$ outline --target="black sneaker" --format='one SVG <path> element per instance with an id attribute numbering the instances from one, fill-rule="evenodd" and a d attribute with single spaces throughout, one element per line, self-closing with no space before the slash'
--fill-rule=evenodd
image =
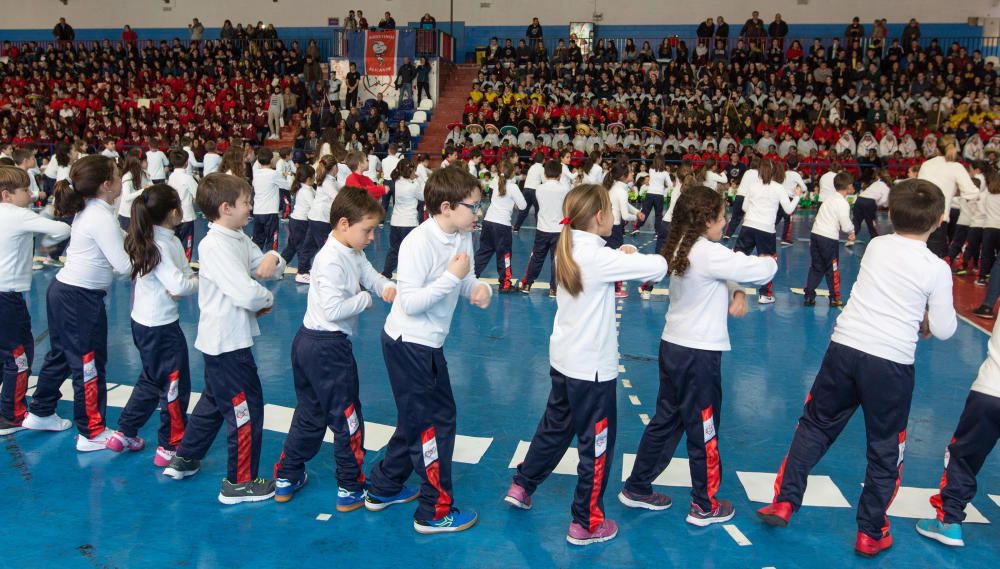
<path id="1" fill-rule="evenodd" d="M 176 454 L 170 461 L 169 465 L 164 470 L 164 475 L 171 478 L 178 480 L 195 475 L 200 469 L 200 461 L 196 459 L 186 459 Z"/>
<path id="2" fill-rule="evenodd" d="M 7 419 L 3 417 L 0 417 L 0 435 L 9 435 L 26 428 L 23 426 L 21 421 L 14 421 Z"/>
<path id="3" fill-rule="evenodd" d="M 803 303 L 804 306 L 811 307 L 816 305 L 816 303 L 815 298 L 806 298 Z"/>
<path id="4" fill-rule="evenodd" d="M 223 479 L 218 499 L 221 503 L 229 505 L 245 502 L 255 502 L 269 500 L 275 495 L 275 481 L 258 478 L 252 481 L 240 484 L 233 484 L 227 479 Z"/>
<path id="5" fill-rule="evenodd" d="M 978 317 L 989 319 L 993 319 L 996 318 L 996 315 L 991 307 L 984 305 L 982 305 L 972 311 L 972 314 Z"/>

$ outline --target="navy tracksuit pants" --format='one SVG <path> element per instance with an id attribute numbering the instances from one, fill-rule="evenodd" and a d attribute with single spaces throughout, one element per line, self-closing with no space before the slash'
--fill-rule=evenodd
<path id="1" fill-rule="evenodd" d="M 839 251 L 839 241 L 815 234 L 811 234 L 810 247 L 811 262 L 804 290 L 806 300 L 816 300 L 816 287 L 822 279 L 826 278 L 829 291 L 829 300 L 834 301 L 839 301 L 841 297 L 840 292 Z"/>
<path id="2" fill-rule="evenodd" d="M 1000 436 L 1000 398 L 975 391 L 970 391 L 958 425 L 945 455 L 945 467 L 940 484 L 940 493 L 931 498 L 931 502 L 937 511 L 937 519 L 945 523 L 961 523 L 965 518 L 964 509 L 976 494 L 977 488 L 976 477 Z"/>
<path id="3" fill-rule="evenodd" d="M 184 249 L 187 260 L 190 261 L 192 255 L 194 239 L 194 222 L 181 222 L 175 229 L 175 234 L 180 241 Z"/>
<path id="4" fill-rule="evenodd" d="M 264 252 L 272 250 L 278 251 L 278 234 L 280 222 L 279 214 L 260 214 L 253 216 L 254 223 L 252 241 Z"/>
<path id="5" fill-rule="evenodd" d="M 292 343 L 292 368 L 297 402 L 292 421 L 279 461 L 275 466 L 275 477 L 295 481 L 303 477 L 306 463 L 319 453 L 327 428 L 334 432 L 334 454 L 338 487 L 354 492 L 363 491 L 366 479 L 362 469 L 365 455 L 364 442 L 364 424 L 359 392 L 358 374 L 350 340 L 343 332 L 316 331 L 301 327 Z"/>
<path id="6" fill-rule="evenodd" d="M 205 354 L 205 390 L 189 417 L 183 439 L 176 453 L 183 458 L 200 460 L 205 457 L 223 423 L 226 423 L 228 449 L 227 478 L 232 484 L 241 484 L 257 479 L 262 439 L 264 404 L 261 384 L 253 354 L 249 347 L 214 356 Z"/>
<path id="7" fill-rule="evenodd" d="M 717 506 L 716 495 L 721 483 L 721 461 L 718 448 L 718 432 L 721 419 L 722 390 L 721 383 L 721 352 L 688 348 L 661 340 L 659 351 L 659 374 L 660 382 L 655 415 L 646 427 L 640 442 L 632 472 L 625 485 L 626 490 L 639 495 L 649 495 L 652 491 L 652 482 L 668 465 L 683 434 L 687 434 L 687 451 L 692 484 L 692 502 L 705 512 L 714 511 Z"/>
<path id="8" fill-rule="evenodd" d="M 763 231 L 750 227 L 743 227 L 739 235 L 733 250 L 747 254 L 751 254 L 756 250 L 757 255 L 769 255 L 777 258 L 777 251 L 776 234 Z M 758 288 L 758 295 L 772 295 L 772 281 Z"/>
<path id="9" fill-rule="evenodd" d="M 857 513 L 858 530 L 873 538 L 879 539 L 890 529 L 886 513 L 899 487 L 902 471 L 908 418 L 914 385 L 914 366 L 893 362 L 831 341 L 808 397 L 788 452 L 783 462 L 775 483 L 776 494 L 775 502 L 790 502 L 796 511 L 801 505 L 809 472 L 822 458 L 860 405 L 863 411 L 867 437 L 867 471 Z"/>
<path id="10" fill-rule="evenodd" d="M 325 243 L 328 238 L 331 231 L 331 224 L 326 222 L 309 220 L 305 238 L 299 252 L 299 262 L 297 270 L 298 274 L 309 274 L 311 271 L 311 266 L 315 256 Z"/>
<path id="11" fill-rule="evenodd" d="M 104 431 L 106 424 L 106 408 L 107 316 L 104 301 L 105 291 L 87 289 L 66 284 L 54 278 L 47 292 L 47 315 L 50 337 L 50 350 L 44 360 L 29 410 L 37 416 L 46 417 L 55 413 L 57 404 L 61 396 L 60 387 L 67 377 L 72 377 L 74 392 L 74 421 L 79 433 L 88 438 L 93 438 Z"/>
<path id="12" fill-rule="evenodd" d="M 383 459 L 371 469 L 369 492 L 376 496 L 385 497 L 397 495 L 414 470 L 421 478 L 419 502 L 414 519 L 423 520 L 437 519 L 450 513 L 453 504 L 452 483 L 452 462 L 456 433 L 456 408 L 443 349 L 391 339 L 383 330 L 381 337 L 382 349 L 398 414 L 396 430 L 387 445 Z"/>
<path id="13" fill-rule="evenodd" d="M 530 286 L 538 277 L 544 265 L 546 254 L 550 257 L 551 261 L 550 272 L 550 290 L 554 291 L 557 287 L 555 280 L 555 252 L 556 246 L 560 233 L 557 232 L 553 233 L 536 231 L 533 247 L 530 255 L 522 285 L 526 284 Z"/>
<path id="14" fill-rule="evenodd" d="M 550 367 L 551 388 L 545 411 L 539 423 L 524 461 L 518 467 L 513 480 L 530 494 L 552 473 L 576 436 L 579 456 L 578 478 L 571 509 L 573 520 L 592 533 L 605 519 L 604 496 L 613 464 L 617 422 L 616 381 L 581 380 L 568 377 Z"/>
<path id="15" fill-rule="evenodd" d="M 855 202 L 853 211 L 854 231 L 855 235 L 859 237 L 862 224 L 867 225 L 871 238 L 877 237 L 879 233 L 877 225 L 877 203 L 874 199 L 862 197 L 858 197 Z"/>
<path id="16" fill-rule="evenodd" d="M 640 229 L 649 218 L 650 212 L 654 212 L 654 229 L 658 234 L 664 211 L 664 195 L 652 194 L 647 193 L 644 198 L 641 210 L 645 218 L 642 222 L 637 220 L 634 224 L 636 230 Z"/>
<path id="17" fill-rule="evenodd" d="M 734 199 L 731 211 L 731 217 L 724 234 L 727 237 L 731 237 L 741 225 L 745 215 L 742 208 L 745 197 L 737 194 Z"/>
<path id="18" fill-rule="evenodd" d="M 537 224 L 537 217 L 539 210 L 539 206 L 536 195 L 536 188 L 523 188 L 522 193 L 526 203 L 526 207 L 518 212 L 513 225 L 513 230 L 518 230 L 527 218 L 532 208 L 535 208 L 536 220 L 536 226 Z"/>
<path id="19" fill-rule="evenodd" d="M 381 204 L 384 211 L 388 212 L 389 208 L 390 200 L 394 200 L 394 189 L 395 181 L 390 179 L 383 180 L 383 184 L 386 188 L 386 192 L 381 199 Z"/>
<path id="20" fill-rule="evenodd" d="M 2 365 L 2 382 L 0 386 L 0 416 L 10 422 L 19 423 L 25 418 L 27 411 L 26 393 L 34 354 L 34 340 L 31 330 L 30 315 L 22 292 L 0 292 L 0 333 L 0 365 Z"/>
<path id="21" fill-rule="evenodd" d="M 970 225 L 956 225 L 953 235 L 950 241 L 947 256 L 954 261 L 962 251 L 969 236 Z"/>
<path id="22" fill-rule="evenodd" d="M 479 248 L 475 255 L 474 271 L 477 279 L 482 274 L 491 257 L 495 256 L 500 289 L 509 289 L 511 285 L 511 278 L 512 230 L 511 226 L 484 220 L 479 243 Z"/>
<path id="23" fill-rule="evenodd" d="M 782 241 L 791 242 L 792 234 L 792 219 L 791 214 L 785 212 L 783 208 L 779 207 L 776 216 L 775 226 L 776 231 L 783 222 L 784 224 L 784 228 L 780 233 Z"/>
<path id="24" fill-rule="evenodd" d="M 295 219 L 290 219 L 288 223 L 288 239 L 285 247 L 281 254 L 284 260 L 288 263 L 294 258 L 296 254 L 300 254 L 300 265 L 301 263 L 301 254 L 304 249 L 304 243 L 308 227 L 308 221 Z"/>
<path id="25" fill-rule="evenodd" d="M 398 265 L 398 259 L 399 249 L 403 240 L 416 227 L 404 227 L 390 226 L 389 247 L 385 260 L 382 273 L 386 278 L 391 278 Z"/>
<path id="26" fill-rule="evenodd" d="M 176 450 L 184 436 L 191 390 L 190 372 L 187 341 L 178 321 L 150 328 L 132 320 L 132 335 L 142 361 L 142 369 L 132 393 L 119 419 L 119 431 L 129 437 L 136 437 L 139 429 L 149 420 L 156 408 L 160 407 L 160 427 L 158 433 L 158 445 L 168 450 Z"/>
<path id="27" fill-rule="evenodd" d="M 661 254 L 669 236 L 671 223 L 669 222 L 661 221 L 656 227 L 656 238 L 655 247 L 653 253 Z M 644 282 L 641 286 L 642 290 L 652 291 L 654 288 L 654 283 L 650 281 L 648 282 Z"/>

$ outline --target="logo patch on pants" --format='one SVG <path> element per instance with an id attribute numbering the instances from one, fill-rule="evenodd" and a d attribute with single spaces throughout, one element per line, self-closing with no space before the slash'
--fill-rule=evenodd
<path id="1" fill-rule="evenodd" d="M 424 464 L 426 468 L 438 460 L 438 451 L 436 443 L 435 429 L 431 428 L 423 433 L 423 446 L 422 444 Z"/>
<path id="2" fill-rule="evenodd" d="M 28 359 L 24 349 L 22 346 L 18 346 L 12 353 L 13 354 L 18 373 L 23 373 L 29 370 Z"/>
<path id="3" fill-rule="evenodd" d="M 607 419 L 605 418 L 596 423 L 595 436 L 595 458 L 603 456 L 607 449 L 608 439 Z"/>
<path id="4" fill-rule="evenodd" d="M 246 398 L 244 393 L 240 393 L 232 400 L 234 407 L 234 412 L 237 430 L 238 429 L 250 421 L 250 413 Z"/>
<path id="5" fill-rule="evenodd" d="M 702 411 L 704 443 L 707 443 L 716 437 L 716 429 L 714 423 L 714 417 L 712 407 L 708 407 Z"/>
<path id="6" fill-rule="evenodd" d="M 89 353 L 84 355 L 82 359 L 83 361 L 83 367 L 84 383 L 87 383 L 97 378 L 97 373 L 94 352 Z"/>
<path id="7" fill-rule="evenodd" d="M 349 431 L 349 434 L 353 436 L 357 431 L 360 425 L 356 411 L 353 404 L 345 410 L 345 414 Z"/>
<path id="8" fill-rule="evenodd" d="M 905 431 L 899 434 L 898 451 L 897 470 L 904 461 L 904 455 L 906 446 Z M 950 456 L 951 455 L 946 455 L 946 464 Z"/>
<path id="9" fill-rule="evenodd" d="M 177 372 L 172 372 L 170 378 L 167 394 L 167 402 L 170 403 L 174 402 L 178 398 L 179 392 L 179 377 Z"/>

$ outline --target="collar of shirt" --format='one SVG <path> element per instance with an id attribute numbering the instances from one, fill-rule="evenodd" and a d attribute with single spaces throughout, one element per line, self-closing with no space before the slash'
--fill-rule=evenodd
<path id="1" fill-rule="evenodd" d="M 212 231 L 218 233 L 222 236 L 237 240 L 241 240 L 244 235 L 243 231 L 230 229 L 218 223 L 210 223 L 208 228 Z"/>
<path id="2" fill-rule="evenodd" d="M 329 241 L 333 247 L 340 255 L 355 256 L 360 253 L 351 247 L 340 242 L 339 240 L 332 236 L 330 236 Z"/>
<path id="3" fill-rule="evenodd" d="M 101 199 L 97 198 L 91 198 L 86 200 L 86 205 L 92 205 L 96 204 L 102 207 L 107 211 L 113 213 L 113 209 L 112 205 Z"/>
<path id="4" fill-rule="evenodd" d="M 159 225 L 155 225 L 153 229 L 154 233 L 154 236 L 165 237 L 163 238 L 168 238 L 175 235 L 174 230 L 163 227 Z"/>
<path id="5" fill-rule="evenodd" d="M 440 226 L 436 218 L 432 217 L 431 219 L 432 223 L 429 223 L 431 229 L 431 233 L 442 243 L 449 245 L 455 245 L 460 237 L 460 232 L 446 233 Z"/>
<path id="6" fill-rule="evenodd" d="M 606 242 L 605 238 L 593 233 L 587 231 L 572 229 L 571 232 L 575 243 L 578 240 L 583 243 L 589 243 L 603 248 Z"/>

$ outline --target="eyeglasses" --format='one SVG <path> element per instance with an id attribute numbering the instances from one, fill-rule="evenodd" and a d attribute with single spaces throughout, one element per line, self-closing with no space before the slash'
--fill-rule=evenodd
<path id="1" fill-rule="evenodd" d="M 470 204 L 463 202 L 457 202 L 457 205 L 465 206 L 467 208 L 474 214 L 478 214 L 482 208 L 481 203 Z"/>

